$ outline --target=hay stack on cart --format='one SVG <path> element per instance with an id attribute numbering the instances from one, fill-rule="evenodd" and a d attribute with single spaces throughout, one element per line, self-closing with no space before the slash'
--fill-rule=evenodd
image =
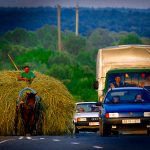
<path id="1" fill-rule="evenodd" d="M 56 135 L 67 134 L 71 133 L 73 127 L 72 122 L 73 115 L 74 111 L 74 102 L 73 98 L 64 85 L 59 81 L 51 77 L 35 72 L 36 76 L 36 77 L 32 83 L 29 87 L 37 91 L 39 96 L 41 96 L 42 100 L 43 107 L 45 111 L 43 112 L 44 116 L 42 128 L 42 133 L 45 135 Z M 20 72 L 16 71 L 1 71 L 0 74 L 0 117 L 0 135 L 13 135 L 14 131 L 14 126 L 16 102 L 17 101 L 19 92 L 24 88 L 28 86 L 26 82 L 16 80 Z M 18 125 L 19 134 L 22 134 L 23 128 L 22 120 L 20 118 Z"/>

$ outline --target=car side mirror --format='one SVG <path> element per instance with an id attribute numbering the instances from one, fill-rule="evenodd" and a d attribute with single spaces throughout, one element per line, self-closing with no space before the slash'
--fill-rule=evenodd
<path id="1" fill-rule="evenodd" d="M 98 89 L 98 85 L 99 85 L 98 81 L 96 81 L 93 83 L 93 87 L 96 91 Z"/>

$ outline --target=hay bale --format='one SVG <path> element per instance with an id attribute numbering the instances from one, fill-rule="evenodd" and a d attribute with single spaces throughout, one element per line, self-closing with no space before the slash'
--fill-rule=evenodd
<path id="1" fill-rule="evenodd" d="M 45 104 L 46 108 L 46 110 L 44 114 L 43 127 L 43 134 L 46 135 L 54 135 L 69 134 L 71 131 L 72 125 L 72 121 L 74 110 L 74 102 L 73 98 L 64 85 L 59 81 L 53 78 L 37 72 L 35 72 L 36 76 L 36 77 L 32 83 L 29 87 L 37 91 L 39 96 L 41 96 L 43 104 Z M 26 82 L 22 81 L 18 81 L 17 78 L 20 72 L 14 71 L 1 71 L 0 74 L 0 115 L 1 113 L 0 122 L 0 135 L 12 135 L 14 131 L 14 121 L 16 112 L 15 111 L 17 98 L 20 91 L 21 90 L 27 86 Z M 22 128 L 22 122 L 23 121 L 19 120 L 19 131 L 21 134 Z"/>

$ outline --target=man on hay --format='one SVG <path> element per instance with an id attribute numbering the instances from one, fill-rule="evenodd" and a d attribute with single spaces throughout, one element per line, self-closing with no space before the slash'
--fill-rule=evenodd
<path id="1" fill-rule="evenodd" d="M 18 76 L 18 81 L 24 81 L 28 84 L 26 85 L 30 85 L 36 76 L 35 75 L 31 70 L 30 72 L 30 67 L 26 65 L 25 67 L 24 65 L 24 71 L 20 73 L 19 78 Z M 19 97 L 17 101 L 17 105 L 20 101 L 20 104 L 25 103 L 21 100 L 22 101 L 19 100 L 21 96 L 22 96 L 24 91 L 26 91 L 30 90 L 30 92 L 33 92 L 31 93 L 36 94 L 36 92 L 32 89 L 27 87 L 27 88 L 22 89 L 19 94 Z"/>
<path id="2" fill-rule="evenodd" d="M 25 66 L 24 68 L 24 72 L 22 72 L 18 78 L 19 81 L 25 81 L 29 83 L 30 84 L 31 84 L 33 80 L 36 76 L 35 75 L 31 70 L 30 72 L 30 67 L 29 66 Z"/>
<path id="3" fill-rule="evenodd" d="M 23 116 L 25 115 L 23 113 L 26 111 L 22 111 L 22 107 L 23 109 L 27 108 L 25 109 L 31 109 L 30 107 L 31 107 L 29 103 L 28 105 L 28 100 L 27 98 L 29 94 L 30 94 L 34 96 L 35 100 L 35 103 L 32 105 L 35 106 L 34 109 L 32 108 L 32 113 L 34 110 L 35 115 L 34 122 L 35 122 L 34 126 L 34 130 L 38 130 L 36 128 L 36 124 L 40 118 L 41 120 L 42 118 L 42 112 L 43 110 L 41 102 L 41 97 L 37 95 L 36 96 L 37 92 L 31 88 L 27 87 L 23 88 L 19 93 L 19 95 L 16 103 L 17 103 L 16 111 L 15 126 L 15 132 L 17 135 L 17 130 L 18 116 L 18 112 L 20 111 L 23 123 L 24 123 L 24 127 L 26 128 L 26 124 Z M 31 70 L 30 72 L 30 68 L 29 66 L 25 66 L 24 69 L 23 73 L 22 71 L 18 78 L 18 81 L 24 81 L 28 84 L 26 85 L 30 85 L 36 76 L 35 75 Z M 30 121 L 31 116 L 28 116 Z M 31 114 L 30 112 L 29 114 Z M 29 90 L 29 93 L 28 92 Z M 28 123 L 29 125 L 29 122 Z"/>

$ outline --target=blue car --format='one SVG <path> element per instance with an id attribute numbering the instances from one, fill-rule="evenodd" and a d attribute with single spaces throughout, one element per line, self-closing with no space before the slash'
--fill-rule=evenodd
<path id="1" fill-rule="evenodd" d="M 110 135 L 113 131 L 120 132 L 118 131 L 139 130 L 147 130 L 147 134 L 150 134 L 150 93 L 147 89 L 136 87 L 124 87 L 122 88 L 114 88 L 108 91 L 105 96 L 103 102 L 100 102 L 96 105 L 100 106 L 100 112 L 99 117 L 100 127 L 99 125 L 100 131 L 99 129 L 101 137 L 102 136 L 106 136 Z"/>

